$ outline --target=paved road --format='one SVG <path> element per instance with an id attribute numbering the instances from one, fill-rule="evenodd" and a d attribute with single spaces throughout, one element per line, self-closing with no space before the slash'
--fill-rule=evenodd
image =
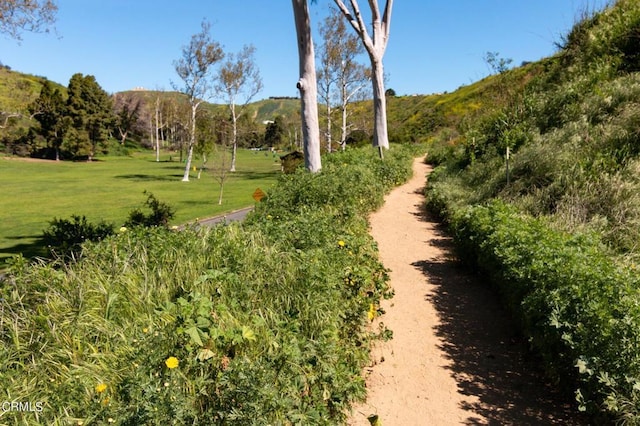
<path id="1" fill-rule="evenodd" d="M 236 221 L 240 221 L 244 220 L 248 213 L 252 211 L 254 207 L 245 208 L 230 212 L 226 214 L 204 219 L 200 219 L 196 222 L 191 222 L 178 228 L 182 229 L 188 225 L 195 224 L 196 227 L 201 226 L 212 226 L 219 223 L 226 223 Z"/>

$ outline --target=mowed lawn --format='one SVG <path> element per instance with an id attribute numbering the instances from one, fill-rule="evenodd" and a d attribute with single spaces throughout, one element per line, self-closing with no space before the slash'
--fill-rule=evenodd
<path id="1" fill-rule="evenodd" d="M 170 154 L 163 155 L 160 162 L 156 162 L 154 152 L 137 153 L 129 157 L 99 157 L 93 162 L 61 162 L 0 158 L 0 180 L 2 187 L 0 198 L 0 270 L 5 259 L 19 253 L 29 256 L 43 254 L 39 249 L 38 238 L 53 218 L 68 218 L 72 215 L 85 215 L 91 223 L 103 219 L 119 226 L 125 221 L 132 209 L 141 207 L 146 200 L 145 190 L 175 208 L 176 214 L 172 224 L 182 224 L 199 218 L 203 218 L 254 205 L 252 195 L 258 187 L 267 192 L 278 176 L 280 168 L 279 158 L 270 153 L 242 150 L 238 150 L 236 173 L 229 173 L 225 185 L 222 205 L 218 205 L 219 184 L 211 173 L 203 172 L 199 180 L 196 172 L 191 171 L 191 182 L 181 182 L 185 164 L 175 161 L 169 162 Z M 199 167 L 201 162 L 197 160 L 193 164 Z"/>

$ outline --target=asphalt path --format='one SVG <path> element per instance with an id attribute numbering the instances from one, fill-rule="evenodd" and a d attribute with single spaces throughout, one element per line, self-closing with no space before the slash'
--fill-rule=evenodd
<path id="1" fill-rule="evenodd" d="M 179 229 L 183 229 L 188 226 L 195 225 L 196 227 L 209 226 L 209 227 L 220 223 L 227 223 L 236 221 L 240 221 L 244 220 L 248 213 L 252 211 L 254 207 L 248 207 L 242 209 L 236 210 L 225 214 L 203 219 L 199 219 L 193 222 L 188 223 L 179 227 Z"/>

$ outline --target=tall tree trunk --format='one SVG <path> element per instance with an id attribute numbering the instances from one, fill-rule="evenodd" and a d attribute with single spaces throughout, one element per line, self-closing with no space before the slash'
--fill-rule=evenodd
<path id="1" fill-rule="evenodd" d="M 383 149 L 389 149 L 386 112 L 386 103 L 384 85 L 384 77 L 382 59 L 388 43 L 393 0 L 387 0 L 382 16 L 376 0 L 368 0 L 372 15 L 372 37 L 368 33 L 366 25 L 360 12 L 357 0 L 350 0 L 351 10 L 347 8 L 343 0 L 333 0 L 361 39 L 371 61 L 374 105 L 374 137 L 373 146 L 379 148 L 381 158 L 383 154 Z"/>
<path id="2" fill-rule="evenodd" d="M 371 59 L 373 83 L 374 124 L 374 134 L 373 147 L 388 149 L 389 147 L 387 124 L 386 101 L 384 85 L 384 76 L 382 58 L 370 55 Z"/>
<path id="3" fill-rule="evenodd" d="M 196 120 L 196 115 L 198 104 L 192 105 L 191 124 L 190 139 L 189 141 L 187 159 L 184 174 L 182 180 L 184 182 L 189 182 L 189 174 L 191 166 L 193 156 L 193 152 L 195 144 Z"/>
<path id="4" fill-rule="evenodd" d="M 297 84 L 301 97 L 301 110 L 304 156 L 306 168 L 313 173 L 320 171 L 321 166 L 319 126 L 317 104 L 317 87 L 314 48 L 311 33 L 311 26 L 307 0 L 292 0 L 298 45 L 300 78 Z"/>
<path id="5" fill-rule="evenodd" d="M 342 81 L 341 88 L 341 100 L 342 98 L 341 113 L 342 118 L 341 127 L 341 136 L 340 143 L 342 151 L 344 151 L 346 147 L 347 129 L 347 106 L 349 100 L 347 94 L 347 88 L 346 84 Z"/>
<path id="6" fill-rule="evenodd" d="M 160 162 L 160 150 L 159 129 L 159 96 L 156 100 L 155 111 L 155 128 L 156 150 L 156 162 Z"/>
<path id="7" fill-rule="evenodd" d="M 224 184 L 222 183 L 221 182 L 220 187 L 218 202 L 218 205 L 222 205 L 223 199 L 223 194 Z"/>
<path id="8" fill-rule="evenodd" d="M 154 141 L 153 123 L 153 119 L 151 116 L 149 119 L 149 134 L 150 138 L 151 146 L 155 146 Z"/>
<path id="9" fill-rule="evenodd" d="M 326 134 L 327 142 L 327 152 L 331 153 L 332 151 L 332 138 L 331 131 L 332 133 L 331 112 L 332 112 L 330 102 L 327 102 L 326 110 L 327 118 L 327 136 Z"/>
<path id="10" fill-rule="evenodd" d="M 230 172 L 236 172 L 236 166 L 237 144 L 237 118 L 235 109 L 235 105 L 232 101 L 230 108 L 231 109 L 232 121 L 232 152 Z"/>

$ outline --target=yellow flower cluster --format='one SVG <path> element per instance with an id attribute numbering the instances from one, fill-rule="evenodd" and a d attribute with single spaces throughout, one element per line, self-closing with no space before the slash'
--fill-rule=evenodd
<path id="1" fill-rule="evenodd" d="M 343 240 L 339 240 L 341 241 L 338 241 L 338 245 L 339 247 L 343 247 L 345 246 L 345 242 Z"/>
<path id="2" fill-rule="evenodd" d="M 107 385 L 103 383 L 100 383 L 96 385 L 95 389 L 97 393 L 102 393 L 107 390 Z"/>

